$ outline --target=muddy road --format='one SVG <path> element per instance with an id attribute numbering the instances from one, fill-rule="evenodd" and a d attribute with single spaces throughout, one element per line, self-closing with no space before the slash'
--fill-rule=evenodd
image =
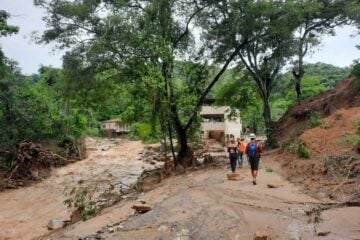
<path id="1" fill-rule="evenodd" d="M 271 239 L 360 239 L 360 207 L 336 208 L 321 212 L 316 210 L 323 202 L 302 193 L 301 189 L 288 182 L 277 174 L 280 167 L 271 154 L 264 156 L 258 179 L 258 185 L 252 185 L 248 166 L 238 170 L 241 177 L 239 181 L 227 181 L 226 176 L 229 170 L 227 161 L 221 162 L 215 167 L 210 167 L 165 179 L 152 190 L 122 201 L 111 207 L 104 209 L 101 214 L 84 222 L 79 222 L 55 232 L 48 231 L 46 225 L 50 219 L 69 220 L 70 213 L 63 204 L 64 198 L 63 191 L 65 187 L 75 186 L 80 182 L 99 184 L 114 183 L 121 181 L 131 185 L 145 168 L 155 167 L 138 160 L 139 154 L 145 147 L 139 142 L 131 142 L 124 140 L 111 141 L 90 139 L 88 143 L 89 157 L 82 161 L 54 170 L 52 176 L 42 182 L 29 187 L 0 193 L 0 239 L 81 239 L 85 240 L 102 239 L 175 240 L 202 239 L 210 240 L 215 239 L 244 240 L 254 239 L 254 235 L 271 237 Z M 135 214 L 132 205 L 140 205 L 143 201 L 153 209 L 145 214 Z"/>
<path id="2" fill-rule="evenodd" d="M 43 239 L 84 239 L 88 240 L 101 239 L 125 240 L 129 239 L 146 240 L 184 240 L 197 239 L 216 240 L 220 239 L 239 240 L 255 239 L 254 235 L 271 237 L 258 239 L 282 239 L 286 240 L 315 239 L 360 239 L 360 208 L 355 207 L 343 208 L 338 208 L 322 212 L 316 210 L 321 203 L 307 195 L 274 172 L 270 172 L 270 167 L 277 163 L 271 162 L 271 157 L 264 157 L 264 163 L 256 186 L 252 185 L 250 174 L 247 166 L 238 170 L 242 178 L 238 181 L 228 181 L 225 174 L 230 171 L 224 164 L 221 168 L 201 170 L 170 178 L 164 181 L 155 189 L 140 195 L 138 199 L 122 202 L 104 211 L 102 215 L 84 222 L 80 222 L 62 231 Z M 151 206 L 152 210 L 144 214 L 134 215 L 131 205 L 139 204 L 140 200 Z M 274 188 L 269 188 L 269 184 Z"/>

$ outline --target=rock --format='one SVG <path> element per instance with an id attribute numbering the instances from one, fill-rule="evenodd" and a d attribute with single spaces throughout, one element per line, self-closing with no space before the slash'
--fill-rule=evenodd
<path id="1" fill-rule="evenodd" d="M 57 219 L 53 219 L 51 220 L 50 220 L 47 226 L 48 229 L 50 230 L 54 230 L 63 228 L 65 225 L 65 223 L 61 220 Z"/>
<path id="2" fill-rule="evenodd" d="M 147 205 L 132 205 L 134 206 L 130 207 L 136 211 L 136 213 L 138 213 L 142 214 L 147 212 L 151 210 L 151 207 Z"/>
<path id="3" fill-rule="evenodd" d="M 169 228 L 165 225 L 161 225 L 158 229 L 158 231 L 164 232 L 168 232 L 169 230 Z"/>
<path id="4" fill-rule="evenodd" d="M 240 180 L 240 174 L 236 173 L 228 173 L 227 176 L 228 180 L 236 181 Z"/>
<path id="5" fill-rule="evenodd" d="M 110 233 L 114 233 L 114 228 L 113 227 L 109 227 L 108 230 Z"/>
<path id="6" fill-rule="evenodd" d="M 317 236 L 326 236 L 330 234 L 330 231 L 318 231 L 317 234 Z"/>
<path id="7" fill-rule="evenodd" d="M 178 164 L 174 169 L 175 176 L 176 175 L 184 174 L 186 172 L 184 167 L 182 165 Z"/>
<path id="8" fill-rule="evenodd" d="M 122 225 L 118 225 L 116 228 L 117 232 L 118 231 L 125 229 L 126 228 Z"/>
<path id="9" fill-rule="evenodd" d="M 150 164 L 152 165 L 156 165 L 156 162 L 155 161 L 151 161 Z"/>
<path id="10" fill-rule="evenodd" d="M 267 184 L 267 187 L 270 188 L 278 188 L 279 186 L 272 184 Z"/>
<path id="11" fill-rule="evenodd" d="M 267 232 L 258 231 L 256 232 L 255 233 L 253 239 L 254 240 L 271 240 L 271 238 Z"/>

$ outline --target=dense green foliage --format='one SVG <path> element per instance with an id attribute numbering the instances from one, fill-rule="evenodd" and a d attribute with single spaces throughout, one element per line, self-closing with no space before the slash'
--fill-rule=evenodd
<path id="1" fill-rule="evenodd" d="M 345 24 L 358 24 L 358 14 L 352 10 L 360 7 L 356 0 L 316 1 L 239 1 L 187 0 L 183 1 L 167 0 L 118 0 L 114 1 L 102 0 L 34 0 L 35 4 L 45 9 L 47 28 L 39 39 L 41 43 L 56 42 L 58 48 L 67 48 L 62 69 L 41 67 L 38 74 L 30 77 L 22 76 L 15 64 L 0 53 L 0 140 L 2 144 L 0 150 L 14 148 L 16 142 L 25 138 L 39 140 L 54 138 L 64 142 L 75 141 L 83 135 L 99 135 L 99 121 L 118 118 L 133 124 L 130 137 L 150 142 L 162 140 L 164 144 L 170 144 L 173 151 L 172 139 L 176 138 L 179 145 L 178 159 L 174 158 L 174 162 L 186 165 L 185 159 L 189 153 L 188 140 L 199 136 L 200 123 L 198 112 L 206 97 L 215 97 L 218 105 L 228 105 L 241 112 L 244 127 L 267 134 L 269 145 L 277 145 L 273 136 L 273 122 L 279 119 L 289 107 L 296 103 L 298 93 L 293 92 L 294 70 L 301 72 L 302 99 L 333 88 L 337 82 L 349 74 L 349 69 L 344 69 L 321 63 L 305 65 L 301 59 L 310 47 L 318 44 L 322 35 L 331 34 L 334 26 Z M 18 29 L 7 24 L 8 13 L 0 11 L 0 37 L 15 33 Z M 281 73 L 287 64 L 297 65 L 300 61 L 302 66 L 292 67 L 292 71 Z M 305 34 L 299 35 L 303 28 Z"/>
<path id="2" fill-rule="evenodd" d="M 218 105 L 227 105 L 233 108 L 241 111 L 241 115 L 243 122 L 243 126 L 248 128 L 253 131 L 264 132 L 264 122 L 260 112 L 262 112 L 261 101 L 257 92 L 257 88 L 246 73 L 233 70 L 229 70 L 224 78 L 215 89 L 215 96 Z M 340 81 L 346 78 L 350 73 L 350 68 L 343 68 L 323 63 L 317 63 L 315 64 L 307 64 L 305 68 L 306 73 L 304 74 L 302 92 L 303 99 L 316 95 L 332 88 Z M 283 74 L 280 74 L 274 85 L 273 93 L 270 99 L 271 108 L 273 119 L 276 121 L 280 119 L 286 111 L 296 103 L 296 95 L 294 91 L 291 91 L 293 84 L 293 79 L 291 70 Z"/>

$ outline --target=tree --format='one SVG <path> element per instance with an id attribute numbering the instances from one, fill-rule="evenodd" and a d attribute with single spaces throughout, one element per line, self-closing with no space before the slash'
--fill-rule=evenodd
<path id="1" fill-rule="evenodd" d="M 348 18 L 343 15 L 344 9 L 347 2 L 340 0 L 338 1 L 300 1 L 294 4 L 293 11 L 294 9 L 294 17 L 290 20 L 297 21 L 299 25 L 294 32 L 294 40 L 296 55 L 295 53 L 296 58 L 292 72 L 294 79 L 296 96 L 297 98 L 297 103 L 300 104 L 301 100 L 301 81 L 304 75 L 305 71 L 303 59 L 310 49 L 320 43 L 320 38 L 325 34 L 329 34 L 334 35 L 334 27 L 349 23 Z"/>
<path id="2" fill-rule="evenodd" d="M 145 79 L 155 79 L 154 91 L 149 91 L 149 95 L 155 93 L 154 107 L 170 139 L 175 131 L 180 146 L 177 158 L 174 158 L 175 165 L 179 163 L 187 167 L 191 152 L 188 146 L 188 135 L 196 121 L 197 114 L 205 98 L 238 53 L 247 44 L 248 38 L 236 43 L 221 60 L 223 64 L 218 73 L 209 80 L 207 76 L 207 63 L 201 59 L 206 50 L 206 46 L 198 48 L 195 44 L 195 40 L 192 36 L 194 21 L 204 9 L 211 7 L 214 3 L 210 1 L 199 2 L 195 1 L 170 1 L 166 0 L 144 1 L 101 1 L 87 0 L 70 2 L 66 1 L 53 1 L 47 2 L 38 0 L 36 4 L 40 5 L 48 10 L 49 15 L 47 19 L 48 27 L 42 37 L 43 42 L 57 41 L 60 47 L 71 47 L 83 61 L 85 66 L 91 66 L 92 71 L 99 72 L 112 68 L 117 70 L 122 81 L 142 82 L 146 84 Z M 187 72 L 188 81 L 179 81 L 174 77 L 175 59 L 187 59 L 193 62 L 192 71 Z M 180 97 L 185 89 L 191 96 Z"/>
<path id="3" fill-rule="evenodd" d="M 267 1 L 259 2 L 259 1 L 250 7 L 253 11 L 254 14 L 261 14 L 263 17 L 259 21 L 255 23 L 257 27 L 255 31 L 250 32 L 251 36 L 254 36 L 256 40 L 246 46 L 239 54 L 242 64 L 252 77 L 257 86 L 258 91 L 263 104 L 263 116 L 266 130 L 267 139 L 266 146 L 273 147 L 277 145 L 274 135 L 274 125 L 271 115 L 270 102 L 269 102 L 274 80 L 275 80 L 281 68 L 285 64 L 287 59 L 293 54 L 291 48 L 289 48 L 291 41 L 291 35 L 296 25 L 290 24 L 288 20 L 292 17 L 291 14 L 287 14 L 290 6 L 280 2 L 273 3 Z"/>
<path id="4" fill-rule="evenodd" d="M 219 84 L 215 90 L 215 94 L 216 104 L 220 106 L 230 106 L 233 114 L 235 114 L 240 111 L 241 118 L 243 126 L 249 127 L 249 129 L 257 135 L 258 131 L 263 129 L 263 119 L 261 115 L 261 101 L 257 89 L 257 87 L 251 77 L 244 71 L 239 70 L 237 67 L 228 71 L 227 77 Z"/>

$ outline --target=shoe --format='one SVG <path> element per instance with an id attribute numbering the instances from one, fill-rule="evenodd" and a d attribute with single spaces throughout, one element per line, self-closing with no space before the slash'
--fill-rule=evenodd
<path id="1" fill-rule="evenodd" d="M 254 180 L 252 181 L 253 185 L 257 185 L 256 181 Z"/>

